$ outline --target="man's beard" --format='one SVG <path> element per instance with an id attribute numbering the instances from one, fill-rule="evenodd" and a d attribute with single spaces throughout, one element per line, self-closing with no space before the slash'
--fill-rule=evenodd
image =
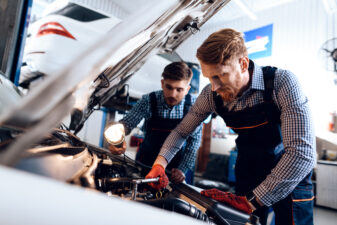
<path id="1" fill-rule="evenodd" d="M 238 90 L 235 88 L 230 87 L 226 87 L 226 88 L 219 90 L 217 92 L 221 97 L 224 102 L 230 102 L 234 101 L 238 93 Z"/>
<path id="2" fill-rule="evenodd" d="M 169 106 L 173 106 L 177 104 L 177 99 L 176 99 L 172 97 L 167 97 L 166 102 Z"/>

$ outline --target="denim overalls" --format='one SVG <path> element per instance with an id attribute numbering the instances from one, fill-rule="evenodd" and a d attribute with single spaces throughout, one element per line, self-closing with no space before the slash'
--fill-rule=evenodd
<path id="1" fill-rule="evenodd" d="M 145 136 L 144 140 L 140 146 L 136 156 L 136 160 L 146 165 L 151 167 L 159 153 L 162 146 L 167 137 L 170 133 L 183 119 L 177 119 L 159 118 L 157 110 L 157 102 L 156 97 L 154 92 L 150 94 L 150 104 L 152 116 L 145 123 Z M 170 170 L 173 168 L 177 168 L 180 163 L 182 159 L 183 154 L 185 150 L 185 144 L 182 148 L 175 156 L 168 165 L 166 169 Z M 183 112 L 185 117 L 191 105 L 191 95 L 187 94 L 185 97 L 185 101 L 184 108 Z M 187 178 L 192 179 L 186 176 L 186 182 L 188 182 Z M 191 173 L 191 171 L 188 172 Z"/>
<path id="2" fill-rule="evenodd" d="M 273 103 L 272 96 L 274 85 L 275 67 L 264 67 L 263 72 L 265 88 L 264 93 L 264 102 L 241 111 L 234 112 L 230 112 L 224 107 L 221 97 L 213 93 L 217 112 L 224 120 L 227 126 L 233 129 L 238 135 L 236 142 L 238 153 L 235 170 L 236 180 L 236 195 L 244 195 L 256 188 L 267 176 L 276 165 L 284 153 L 284 149 L 280 127 L 280 112 L 277 106 Z M 312 171 L 298 185 L 291 194 L 284 199 L 276 203 L 272 206 L 275 213 L 275 221 L 277 225 L 298 224 L 308 225 L 313 224 L 313 196 L 311 178 Z M 260 217 L 261 225 L 265 224 L 268 211 L 268 207 L 263 207 L 253 213 Z"/>

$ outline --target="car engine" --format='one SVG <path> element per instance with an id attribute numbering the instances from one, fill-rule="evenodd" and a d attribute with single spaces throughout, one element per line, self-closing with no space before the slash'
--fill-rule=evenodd
<path id="1" fill-rule="evenodd" d="M 55 129 L 53 133 L 37 145 L 25 152 L 22 158 L 16 164 L 16 168 L 49 177 L 96 191 L 106 193 L 107 196 L 114 196 L 127 200 L 140 202 L 148 205 L 195 218 L 209 224 L 223 224 L 227 225 L 244 224 L 253 219 L 249 215 L 242 213 L 209 198 L 200 195 L 201 190 L 196 187 L 182 183 L 178 184 L 171 183 L 164 189 L 160 191 L 151 188 L 147 183 L 152 182 L 156 182 L 158 178 L 152 179 L 144 179 L 145 175 L 149 172 L 150 168 L 135 161 L 126 156 L 121 156 L 113 155 L 106 149 L 98 147 L 82 141 L 70 132 L 62 129 Z"/>

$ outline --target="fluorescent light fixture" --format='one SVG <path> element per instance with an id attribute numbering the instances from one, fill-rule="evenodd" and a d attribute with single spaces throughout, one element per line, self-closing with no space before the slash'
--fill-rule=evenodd
<path id="1" fill-rule="evenodd" d="M 257 18 L 255 14 L 249 9 L 247 7 L 241 0 L 233 0 L 242 11 L 249 16 L 252 20 L 256 20 Z"/>
<path id="2" fill-rule="evenodd" d="M 278 0 L 280 1 L 272 2 L 269 6 L 270 8 L 282 5 L 288 3 L 292 2 L 294 0 Z"/>

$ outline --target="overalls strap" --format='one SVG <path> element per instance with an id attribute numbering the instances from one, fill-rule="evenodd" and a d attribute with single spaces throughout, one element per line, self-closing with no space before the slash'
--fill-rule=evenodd
<path id="1" fill-rule="evenodd" d="M 188 93 L 185 97 L 184 112 L 183 111 L 185 117 L 186 113 L 187 114 L 192 104 L 191 95 L 189 94 Z"/>
<path id="2" fill-rule="evenodd" d="M 156 97 L 155 92 L 151 92 L 149 96 L 150 98 L 150 105 L 151 113 L 151 117 L 158 117 L 157 108 L 157 101 Z"/>
<path id="3" fill-rule="evenodd" d="M 272 95 L 274 87 L 274 81 L 275 73 L 277 69 L 276 67 L 267 66 L 262 68 L 264 80 L 265 89 L 264 96 L 264 100 L 269 103 L 270 102 L 272 102 Z"/>

